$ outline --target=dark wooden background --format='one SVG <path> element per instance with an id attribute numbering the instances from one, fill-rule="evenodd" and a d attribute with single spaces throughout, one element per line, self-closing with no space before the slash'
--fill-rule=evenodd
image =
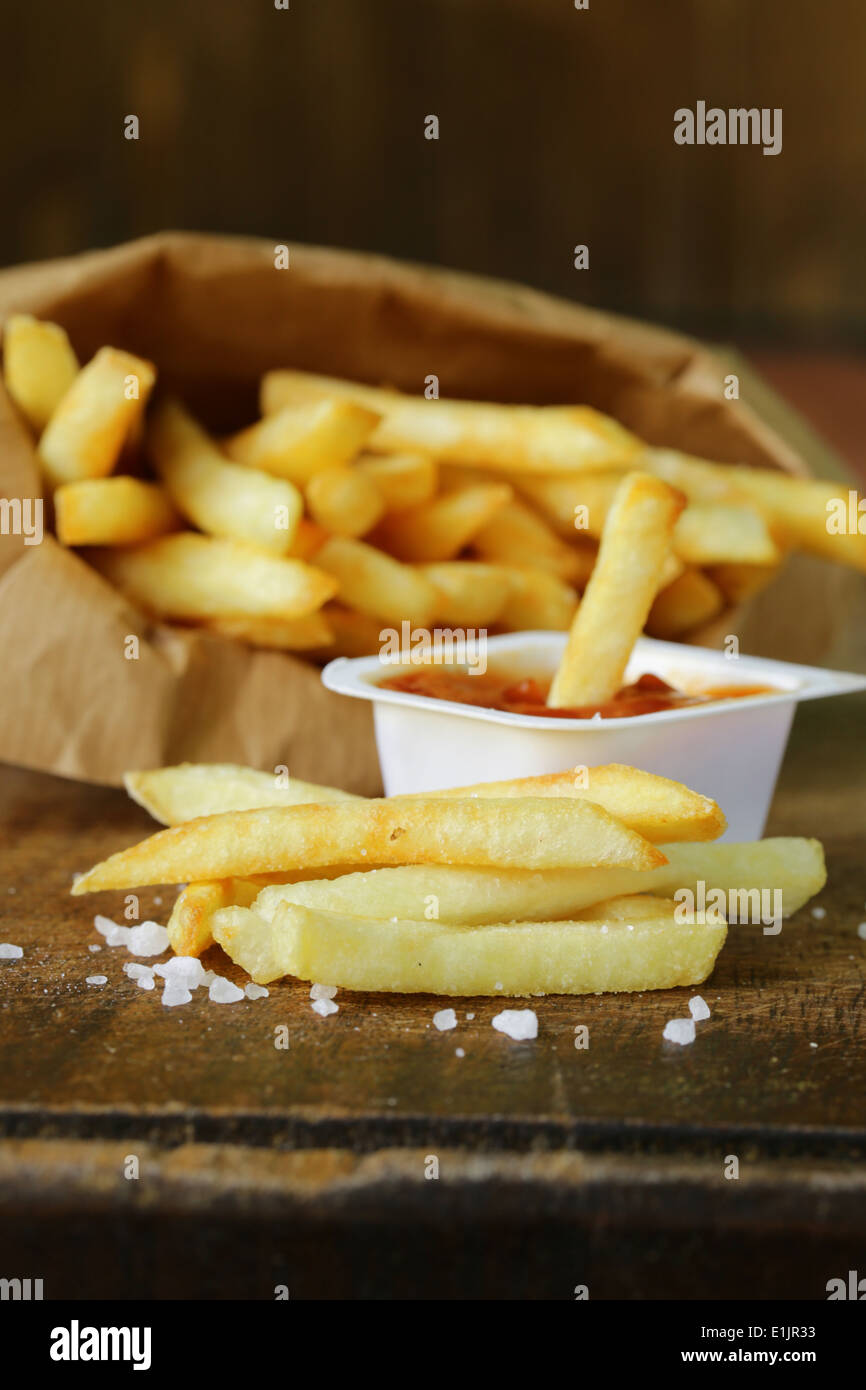
<path id="1" fill-rule="evenodd" d="M 213 0 L 182 6 L 174 0 L 80 0 L 74 5 L 20 5 L 4 0 L 2 11 L 3 80 L 0 89 L 3 187 L 0 264 L 71 252 L 169 227 L 240 232 L 374 250 L 507 278 L 737 342 L 849 348 L 866 344 L 866 185 L 864 181 L 866 8 L 861 0 L 592 0 L 587 12 L 564 0 L 296 0 L 284 12 L 270 0 Z M 724 106 L 783 107 L 785 144 L 778 158 L 764 157 L 759 148 L 679 147 L 673 141 L 673 110 L 701 99 Z M 574 244 L 590 246 L 590 271 L 572 269 Z M 423 139 L 424 117 L 440 116 L 440 141 Z M 123 138 L 125 115 L 141 119 L 138 143 Z"/>

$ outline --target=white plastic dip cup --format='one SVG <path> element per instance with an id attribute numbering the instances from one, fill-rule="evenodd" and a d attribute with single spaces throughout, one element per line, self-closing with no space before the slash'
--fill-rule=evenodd
<path id="1" fill-rule="evenodd" d="M 376 740 L 386 796 L 406 794 L 612 763 L 626 764 L 671 778 L 717 800 L 728 820 L 725 840 L 742 841 L 761 838 L 797 702 L 866 689 L 866 677 L 746 656 L 730 659 L 722 652 L 641 638 L 636 644 L 625 674 L 625 684 L 651 672 L 686 693 L 698 693 L 705 688 L 768 685 L 773 692 L 617 719 L 580 720 L 520 715 L 381 688 L 378 682 L 419 666 L 382 661 L 379 655 L 333 661 L 321 672 L 324 686 L 340 694 L 373 701 Z M 566 633 L 537 631 L 502 635 L 487 639 L 488 669 L 502 669 L 516 680 L 525 676 L 552 679 L 566 644 Z"/>

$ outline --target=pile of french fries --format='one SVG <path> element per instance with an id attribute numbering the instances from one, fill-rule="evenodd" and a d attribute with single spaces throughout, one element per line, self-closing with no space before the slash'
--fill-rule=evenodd
<path id="1" fill-rule="evenodd" d="M 354 990 L 512 996 L 646 990 L 701 983 L 709 974 L 726 937 L 726 918 L 715 908 L 684 922 L 672 895 L 681 890 L 780 890 L 785 917 L 799 909 L 825 882 L 823 851 L 814 839 L 771 839 L 748 844 L 711 843 L 725 830 L 725 820 L 716 802 L 664 777 L 618 765 L 502 782 L 493 782 L 426 795 L 373 799 L 232 765 L 185 765 L 127 774 L 127 791 L 167 828 L 108 858 L 77 880 L 73 894 L 164 884 L 183 884 L 167 926 L 176 954 L 196 957 L 216 942 L 261 985 L 285 976 Z"/>
<path id="2" fill-rule="evenodd" d="M 499 630 L 569 629 L 595 567 L 600 537 L 624 474 L 637 470 L 662 481 L 684 496 L 644 619 L 648 634 L 681 639 L 765 585 L 794 547 L 866 570 L 866 535 L 829 533 L 826 513 L 840 486 L 752 468 L 722 465 L 648 447 L 615 421 L 586 406 L 517 406 L 415 397 L 298 371 L 269 371 L 261 382 L 262 419 L 228 438 L 213 439 L 177 400 L 151 398 L 158 373 L 151 362 L 107 346 L 81 366 L 62 327 L 19 314 L 5 324 L 3 371 L 6 389 L 32 427 L 60 542 L 80 549 L 99 571 L 148 614 L 266 647 L 307 653 L 311 659 L 375 652 L 383 625 Z"/>

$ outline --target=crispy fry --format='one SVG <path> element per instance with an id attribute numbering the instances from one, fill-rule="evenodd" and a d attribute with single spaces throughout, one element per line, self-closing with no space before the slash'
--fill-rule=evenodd
<path id="1" fill-rule="evenodd" d="M 750 906 L 756 893 L 781 893 L 781 916 L 789 917 L 825 886 L 826 874 L 822 846 L 816 840 L 776 838 L 745 844 L 666 845 L 668 865 L 645 871 L 612 868 L 550 870 L 543 872 L 435 865 L 397 867 L 350 873 L 335 879 L 263 887 L 254 903 L 256 914 L 272 923 L 285 902 L 312 909 L 370 918 L 423 919 L 435 903 L 436 920 L 454 925 L 475 926 L 506 921 L 567 919 L 609 899 L 628 894 L 650 894 L 663 897 L 687 890 L 697 896 L 702 882 L 704 894 L 745 895 Z"/>
<path id="2" fill-rule="evenodd" d="M 363 614 L 397 626 L 405 619 L 421 627 L 430 626 L 439 601 L 437 590 L 421 573 L 364 542 L 343 537 L 333 537 L 316 554 L 316 565 L 337 580 L 339 598 Z"/>
<path id="3" fill-rule="evenodd" d="M 3 374 L 6 390 L 36 434 L 40 433 L 73 383 L 79 371 L 78 361 L 64 330 L 56 324 L 38 320 L 27 314 L 13 314 L 6 321 L 3 340 Z"/>
<path id="4" fill-rule="evenodd" d="M 216 814 L 274 806 L 286 806 L 309 803 L 364 800 L 345 791 L 232 764 L 202 764 L 184 763 L 173 767 L 127 772 L 123 779 L 128 794 L 157 820 L 169 826 Z"/>
<path id="5" fill-rule="evenodd" d="M 684 504 L 684 496 L 646 473 L 628 474 L 617 493 L 603 533 L 598 559 L 573 624 L 562 661 L 552 684 L 547 704 L 559 708 L 607 701 L 619 689 L 634 642 L 642 630 L 659 583 L 676 520 Z"/>
<path id="6" fill-rule="evenodd" d="M 499 625 L 508 630 L 568 630 L 578 606 L 578 594 L 572 587 L 548 571 L 526 566 L 507 566 L 511 587 L 499 617 Z"/>
<path id="7" fill-rule="evenodd" d="M 257 470 L 227 462 L 207 434 L 177 401 L 165 401 L 157 407 L 150 419 L 146 435 L 147 448 L 169 494 L 181 512 L 200 529 L 214 536 L 246 542 L 274 554 L 286 555 L 303 510 L 303 497 L 292 483 Z"/>
<path id="8" fill-rule="evenodd" d="M 218 881 L 190 883 L 178 894 L 167 924 L 170 945 L 177 955 L 198 957 L 213 943 L 212 918 L 216 911 L 233 906 L 249 907 L 261 889 L 257 883 L 240 879 L 227 879 Z"/>
<path id="9" fill-rule="evenodd" d="M 286 620 L 234 617 L 211 619 L 207 624 L 209 630 L 230 638 L 243 641 L 251 646 L 266 649 L 299 652 L 318 651 L 329 647 L 334 640 L 334 633 L 324 613 L 320 610 L 299 618 Z"/>
<path id="10" fill-rule="evenodd" d="M 453 926 L 440 922 L 359 918 L 284 904 L 271 924 L 249 909 L 228 908 L 213 915 L 214 936 L 232 958 L 262 984 L 289 974 L 305 980 L 325 980 L 345 989 L 446 994 L 451 996 L 577 994 L 669 988 L 700 983 L 709 975 L 726 936 L 725 920 L 716 912 L 704 926 L 678 923 L 674 903 L 661 899 L 628 898 L 594 907 L 595 918 L 560 922 L 516 922 L 476 927 Z"/>
<path id="11" fill-rule="evenodd" d="M 711 565 L 707 570 L 707 575 L 719 588 L 728 604 L 737 605 L 754 596 L 770 583 L 779 573 L 780 565 L 724 564 Z"/>
<path id="12" fill-rule="evenodd" d="M 534 472 L 629 466 L 642 450 L 641 442 L 615 421 L 587 406 L 516 406 L 454 400 L 433 400 L 328 377 L 294 371 L 279 370 L 267 373 L 263 379 L 261 403 L 265 416 L 286 406 L 326 399 L 352 400 L 380 413 L 382 419 L 369 443 L 382 452 L 426 451 L 441 459 L 486 468 Z"/>
<path id="13" fill-rule="evenodd" d="M 728 561 L 764 565 L 778 564 L 780 553 L 760 512 L 752 507 L 728 503 L 706 503 L 692 502 L 684 508 L 675 525 L 673 543 L 677 555 L 685 562 L 697 565 Z"/>
<path id="14" fill-rule="evenodd" d="M 366 442 L 378 423 L 378 414 L 361 405 L 345 400 L 324 399 L 282 409 L 224 441 L 224 450 L 235 462 L 282 477 L 300 486 L 305 485 L 319 470 L 351 461 Z"/>
<path id="15" fill-rule="evenodd" d="M 444 494 L 430 502 L 387 517 L 375 534 L 376 542 L 401 559 L 408 561 L 429 562 L 450 560 L 460 552 L 473 538 L 510 500 L 512 493 L 509 485 L 490 483 Z"/>
<path id="16" fill-rule="evenodd" d="M 722 834 L 726 827 L 725 817 L 716 802 L 673 780 L 625 765 L 611 764 L 551 774 L 484 783 L 425 794 L 463 799 L 478 797 L 568 797 L 590 801 L 601 806 L 618 820 L 654 843 L 712 840 Z"/>
<path id="17" fill-rule="evenodd" d="M 438 596 L 435 618 L 437 622 L 464 628 L 486 628 L 500 617 L 511 591 L 512 581 L 508 570 L 501 566 L 457 560 L 420 566 L 419 571 L 435 586 Z"/>
<path id="18" fill-rule="evenodd" d="M 406 453 L 386 455 L 364 454 L 359 456 L 355 466 L 373 481 L 383 499 L 387 512 L 399 512 L 431 501 L 436 493 L 438 473 L 437 465 L 432 456 L 421 453 Z"/>
<path id="19" fill-rule="evenodd" d="M 594 564 L 594 554 L 563 542 L 542 518 L 523 502 L 513 499 L 499 509 L 492 520 L 475 533 L 471 540 L 473 550 L 484 560 L 506 564 L 521 564 L 551 572 L 567 583 L 584 587 Z"/>
<path id="20" fill-rule="evenodd" d="M 116 476 L 105 478 L 84 479 L 60 485 L 54 497 L 57 537 L 65 546 L 100 546 L 137 544 L 180 528 L 182 523 L 170 500 L 160 487 L 133 477 Z"/>
<path id="21" fill-rule="evenodd" d="M 384 501 L 374 481 L 365 473 L 353 467 L 341 465 L 324 469 L 315 474 L 306 485 L 305 494 L 308 509 L 314 521 L 327 530 L 337 535 L 359 537 L 366 534 L 383 516 L 385 509 Z"/>
<path id="22" fill-rule="evenodd" d="M 190 532 L 183 532 L 124 550 L 93 550 L 87 556 L 100 572 L 141 607 L 157 616 L 192 621 L 241 617 L 287 619 L 300 618 L 320 607 L 335 591 L 336 586 L 331 576 L 298 560 L 273 556 L 236 541 L 210 538 Z"/>
<path id="23" fill-rule="evenodd" d="M 105 347 L 79 372 L 55 409 L 44 430 L 38 446 L 39 459 L 46 481 L 53 486 L 83 478 L 104 477 L 113 470 L 125 439 L 140 416 L 157 375 L 152 364 L 128 353 Z"/>
<path id="24" fill-rule="evenodd" d="M 716 583 L 700 570 L 690 568 L 659 592 L 654 600 L 646 622 L 646 632 L 655 639 L 674 640 L 715 618 L 725 606 L 724 596 Z"/>
<path id="25" fill-rule="evenodd" d="M 445 863 L 531 868 L 622 866 L 645 869 L 667 862 L 663 853 L 594 804 L 566 798 L 497 800 L 395 799 L 265 808 L 207 817 L 167 829 L 97 865 L 74 883 L 74 895 L 105 889 L 252 875 L 341 863 Z"/>

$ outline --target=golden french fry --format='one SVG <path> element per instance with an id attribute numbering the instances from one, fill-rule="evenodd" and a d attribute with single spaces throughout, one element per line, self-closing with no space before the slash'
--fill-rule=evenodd
<path id="1" fill-rule="evenodd" d="M 380 800 L 272 807 L 210 816 L 162 831 L 99 864 L 77 880 L 72 890 L 75 895 L 104 889 L 251 875 L 337 864 L 447 863 L 526 868 L 623 866 L 646 869 L 666 862 L 665 854 L 592 803 L 564 798 L 460 800 Z"/>
<path id="2" fill-rule="evenodd" d="M 444 494 L 425 504 L 388 516 L 376 532 L 375 541 L 402 560 L 421 562 L 447 561 L 454 558 L 512 497 L 511 487 L 504 484 L 491 483 Z"/>
<path id="3" fill-rule="evenodd" d="M 663 640 L 674 640 L 710 621 L 722 611 L 725 605 L 724 597 L 718 585 L 702 571 L 689 568 L 656 595 L 647 618 L 645 629 L 650 636 Z"/>
<path id="4" fill-rule="evenodd" d="M 321 469 L 350 462 L 366 442 L 380 420 L 377 413 L 351 401 L 321 399 L 282 409 L 224 441 L 223 447 L 227 455 L 237 463 L 262 470 L 303 486 Z"/>
<path id="5" fill-rule="evenodd" d="M 432 456 L 421 453 L 405 453 L 385 455 L 361 454 L 358 458 L 355 467 L 369 477 L 383 498 L 387 512 L 399 512 L 431 501 L 436 493 L 438 473 L 437 465 Z"/>
<path id="6" fill-rule="evenodd" d="M 758 565 L 726 563 L 709 566 L 706 572 L 708 576 L 719 588 L 728 604 L 737 605 L 754 596 L 770 583 L 779 573 L 780 565 Z"/>
<path id="7" fill-rule="evenodd" d="M 736 904 L 739 919 L 769 925 L 796 912 L 825 885 L 826 875 L 822 846 L 815 840 L 778 838 L 744 844 L 665 845 L 668 865 L 644 871 L 614 868 L 531 871 L 433 865 L 380 868 L 372 872 L 353 872 L 339 878 L 263 887 L 254 903 L 255 913 L 272 923 L 284 903 L 363 918 L 422 919 L 435 902 L 436 920 L 454 925 L 475 926 L 506 921 L 567 919 L 600 903 L 629 894 L 650 894 L 663 897 L 690 892 L 696 908 L 700 897 L 718 907 L 717 894 Z"/>
<path id="8" fill-rule="evenodd" d="M 510 589 L 499 617 L 499 626 L 512 631 L 553 630 L 565 631 L 569 628 L 578 606 L 578 594 L 572 587 L 548 571 L 526 566 L 507 566 L 510 579 Z"/>
<path id="9" fill-rule="evenodd" d="M 212 921 L 214 912 L 233 906 L 250 907 L 260 890 L 259 884 L 238 878 L 217 881 L 190 883 L 178 894 L 167 924 L 169 942 L 176 955 L 198 957 L 213 944 Z"/>
<path id="10" fill-rule="evenodd" d="M 329 647 L 335 638 L 332 629 L 324 613 L 320 610 L 295 619 L 281 620 L 244 617 L 211 618 L 205 625 L 212 631 L 235 640 L 243 641 L 252 646 L 266 649 L 302 652 L 317 651 Z"/>
<path id="11" fill-rule="evenodd" d="M 852 516 L 851 492 L 856 513 L 858 498 L 845 484 L 826 480 L 795 478 L 775 470 L 713 463 L 670 450 L 647 450 L 639 465 L 686 493 L 691 501 L 749 503 L 765 514 L 777 542 L 801 548 L 824 558 L 866 571 L 866 532 L 860 532 L 858 516 Z"/>
<path id="12" fill-rule="evenodd" d="M 631 898 L 594 907 L 594 920 L 512 922 L 475 927 L 455 926 L 441 922 L 359 918 L 284 903 L 272 924 L 264 921 L 252 909 L 228 908 L 213 914 L 213 935 L 230 957 L 262 984 L 289 974 L 304 980 L 327 981 L 344 989 L 444 994 L 452 996 L 578 994 L 670 988 L 700 983 L 710 974 L 728 930 L 720 913 L 710 913 L 706 924 L 685 924 L 678 922 L 673 901 Z"/>
<path id="13" fill-rule="evenodd" d="M 728 561 L 764 565 L 778 563 L 780 553 L 761 514 L 752 507 L 728 503 L 706 503 L 692 502 L 685 507 L 677 520 L 674 530 L 673 544 L 676 554 L 685 562 L 697 565 Z"/>
<path id="14" fill-rule="evenodd" d="M 382 452 L 425 451 L 443 460 L 486 468 L 532 472 L 630 466 L 643 447 L 633 435 L 615 421 L 588 406 L 518 406 L 456 400 L 434 400 L 298 371 L 276 370 L 263 377 L 261 400 L 263 414 L 268 415 L 287 406 L 331 399 L 357 401 L 383 416 L 369 443 Z"/>
<path id="15" fill-rule="evenodd" d="M 333 537 L 320 548 L 315 557 L 316 565 L 337 580 L 339 598 L 361 613 L 397 626 L 405 619 L 420 627 L 427 627 L 433 620 L 439 600 L 437 590 L 422 574 L 367 543 L 345 537 Z"/>
<path id="16" fill-rule="evenodd" d="M 359 537 L 366 534 L 383 516 L 385 509 L 384 501 L 373 480 L 366 474 L 353 467 L 339 465 L 318 471 L 306 485 L 305 496 L 308 509 L 313 520 L 326 530 L 337 535 Z"/>
<path id="17" fill-rule="evenodd" d="M 303 516 L 299 521 L 290 545 L 288 553 L 291 557 L 310 561 L 328 538 L 329 532 L 323 527 Z"/>
<path id="18" fill-rule="evenodd" d="M 471 537 L 472 550 L 483 559 L 494 563 L 523 565 L 549 571 L 571 585 L 585 586 L 594 563 L 594 555 L 563 542 L 543 519 L 523 502 L 513 499 L 500 507 L 491 520 Z"/>
<path id="19" fill-rule="evenodd" d="M 128 795 L 163 824 L 171 826 L 211 815 L 271 806 L 287 806 L 309 803 L 364 800 L 350 793 L 334 788 L 306 782 L 277 773 L 272 774 L 233 764 L 200 764 L 184 763 L 173 767 L 127 772 L 123 779 Z"/>
<path id="20" fill-rule="evenodd" d="M 287 553 L 303 510 L 303 497 L 292 483 L 258 470 L 227 462 L 208 435 L 177 401 L 164 401 L 154 410 L 147 428 L 147 447 L 166 489 L 180 511 L 200 529 L 216 537 L 242 541 L 278 555 Z"/>
<path id="21" fill-rule="evenodd" d="M 104 477 L 113 470 L 125 439 L 141 414 L 155 380 L 156 372 L 151 363 L 125 352 L 105 347 L 80 371 L 57 405 L 44 430 L 38 446 L 38 455 L 45 478 L 51 486 L 84 478 Z"/>
<path id="22" fill-rule="evenodd" d="M 180 528 L 182 523 L 170 500 L 160 487 L 133 477 L 115 476 L 106 478 L 83 479 L 60 485 L 54 496 L 57 538 L 66 546 L 100 546 L 137 544 Z"/>
<path id="23" fill-rule="evenodd" d="M 383 643 L 381 620 L 355 611 L 338 603 L 329 603 L 321 610 L 331 630 L 331 639 L 327 646 L 308 653 L 311 659 L 329 661 L 338 657 L 351 658 L 375 654 L 380 651 Z"/>
<path id="24" fill-rule="evenodd" d="M 547 699 L 548 706 L 560 708 L 608 701 L 620 687 L 630 653 L 643 628 L 660 579 L 676 521 L 685 500 L 681 494 L 648 474 L 632 473 L 623 481 L 610 511 L 601 542 L 598 559 L 570 631 L 567 646 Z"/>
<path id="25" fill-rule="evenodd" d="M 485 628 L 501 615 L 511 589 L 511 578 L 508 570 L 501 566 L 457 560 L 419 566 L 419 572 L 436 587 L 438 597 L 435 618 L 437 622 L 464 628 Z"/>
<path id="26" fill-rule="evenodd" d="M 331 576 L 298 560 L 273 556 L 237 541 L 210 538 L 191 532 L 180 532 L 136 547 L 89 551 L 88 560 L 112 583 L 145 610 L 159 617 L 191 621 L 245 617 L 285 620 L 300 618 L 322 606 L 337 588 Z"/>
<path id="27" fill-rule="evenodd" d="M 66 333 L 58 324 L 38 320 L 28 314 L 13 314 L 6 321 L 3 340 L 3 377 L 7 392 L 37 435 L 41 432 L 78 375 L 79 365 Z"/>
<path id="28" fill-rule="evenodd" d="M 543 775 L 477 784 L 425 794 L 462 799 L 480 797 L 568 797 L 590 801 L 600 806 L 624 824 L 654 843 L 713 840 L 726 829 L 725 817 L 715 801 L 673 780 L 625 765 L 611 764 Z"/>

